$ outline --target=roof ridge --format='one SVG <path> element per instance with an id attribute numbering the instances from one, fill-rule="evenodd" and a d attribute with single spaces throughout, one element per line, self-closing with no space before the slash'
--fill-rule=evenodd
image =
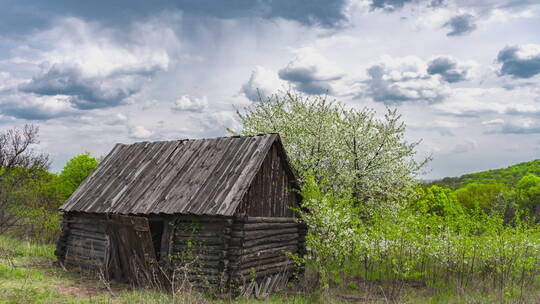
<path id="1" fill-rule="evenodd" d="M 279 135 L 279 133 L 259 133 L 261 134 L 251 135 L 245 135 L 223 136 L 218 137 L 198 138 L 187 138 L 171 140 L 167 140 L 145 141 L 139 141 L 131 143 L 117 143 L 115 144 L 126 145 L 140 144 L 147 143 L 154 143 L 171 142 L 169 143 L 176 142 L 190 141 L 209 140 L 215 140 L 227 138 L 249 138 L 262 136 Z"/>

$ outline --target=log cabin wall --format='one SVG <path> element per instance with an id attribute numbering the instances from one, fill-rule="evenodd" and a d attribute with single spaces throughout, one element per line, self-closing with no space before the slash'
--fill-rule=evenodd
<path id="1" fill-rule="evenodd" d="M 228 268 L 229 260 L 229 245 L 232 219 L 221 217 L 207 217 L 201 216 L 197 217 L 183 216 L 179 216 L 168 222 L 170 234 L 169 238 L 169 262 L 173 268 L 182 273 L 188 278 L 191 283 L 198 287 L 218 289 L 225 288 L 229 278 Z"/>
<path id="2" fill-rule="evenodd" d="M 82 267 L 97 270 L 104 269 L 107 264 L 109 256 L 109 239 L 106 232 L 106 220 L 104 215 L 99 215 L 79 213 L 67 213 L 63 215 L 62 224 L 62 232 L 57 244 L 57 248 L 55 254 L 61 262 L 68 266 Z"/>
<path id="3" fill-rule="evenodd" d="M 256 291 L 270 293 L 274 289 L 282 287 L 295 271 L 296 265 L 286 253 L 303 254 L 303 246 L 305 230 L 293 217 L 246 217 L 242 218 L 235 218 L 232 227 L 229 251 L 229 271 L 230 281 L 229 285 L 242 295 L 249 295 Z"/>
<path id="4" fill-rule="evenodd" d="M 282 154 L 276 143 L 274 143 L 266 156 L 249 189 L 245 194 L 239 209 L 236 214 L 241 216 L 264 217 L 294 217 L 294 212 L 289 208 L 292 206 L 297 206 L 299 201 L 298 194 L 291 190 L 295 188 L 293 181 L 294 177 L 285 169 L 284 163 L 286 160 Z"/>

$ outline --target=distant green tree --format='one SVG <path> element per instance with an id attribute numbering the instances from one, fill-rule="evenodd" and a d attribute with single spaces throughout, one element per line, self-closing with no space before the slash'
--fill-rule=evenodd
<path id="1" fill-rule="evenodd" d="M 76 156 L 67 162 L 63 169 L 59 175 L 57 182 L 56 188 L 61 198 L 61 203 L 66 200 L 98 165 L 98 161 L 94 157 L 90 157 L 89 153 L 85 153 Z"/>
<path id="2" fill-rule="evenodd" d="M 473 210 L 477 209 L 481 209 L 485 211 L 489 211 L 493 206 L 495 201 L 499 194 L 500 194 L 505 190 L 505 186 L 501 184 L 483 184 L 473 183 L 468 185 L 453 192 L 458 202 L 466 209 Z"/>
<path id="3" fill-rule="evenodd" d="M 432 214 L 445 217 L 458 215 L 465 213 L 462 207 L 458 202 L 455 195 L 453 194 L 451 189 L 437 186 L 433 186 L 426 188 L 417 188 L 417 198 L 412 200 L 411 207 L 415 210 L 420 212 L 423 214 Z"/>
<path id="4" fill-rule="evenodd" d="M 520 179 L 520 181 L 515 185 L 515 190 L 517 194 L 517 203 L 519 208 L 528 212 L 532 216 L 539 218 L 540 216 L 540 177 L 534 174 L 529 174 Z"/>

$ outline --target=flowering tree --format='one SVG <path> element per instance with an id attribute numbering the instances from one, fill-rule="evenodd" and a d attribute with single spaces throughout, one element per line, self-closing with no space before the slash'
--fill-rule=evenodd
<path id="1" fill-rule="evenodd" d="M 282 139 L 292 164 L 303 179 L 309 171 L 313 175 L 319 186 L 323 189 L 351 196 L 356 204 L 365 206 L 369 210 L 376 206 L 389 207 L 403 201 L 404 197 L 410 194 L 415 181 L 415 177 L 426 163 L 428 159 L 415 160 L 415 149 L 419 142 L 409 143 L 404 138 L 405 127 L 397 111 L 388 109 L 384 117 L 376 118 L 374 111 L 366 108 L 359 110 L 347 107 L 342 102 L 328 100 L 327 96 L 308 96 L 289 91 L 274 95 L 251 106 L 237 113 L 243 127 L 241 135 L 254 135 L 264 133 L 279 133 Z"/>

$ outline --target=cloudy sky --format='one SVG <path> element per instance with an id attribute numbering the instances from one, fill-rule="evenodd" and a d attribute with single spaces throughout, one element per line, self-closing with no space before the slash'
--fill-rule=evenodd
<path id="1" fill-rule="evenodd" d="M 328 1 L 253 0 L 215 1 L 204 0 L 112 1 L 32 1 L 0 0 L 0 131 L 29 123 L 40 125 L 40 149 L 50 153 L 54 161 L 52 169 L 58 172 L 69 158 L 87 150 L 96 156 L 105 155 L 116 142 L 128 143 L 139 141 L 223 136 L 226 128 L 240 129 L 235 116 L 235 108 L 241 109 L 257 101 L 257 90 L 265 95 L 286 88 L 293 88 L 306 94 L 327 93 L 353 107 L 370 107 L 383 114 L 385 107 L 397 107 L 408 127 L 408 140 L 422 140 L 418 153 L 433 156 L 426 179 L 457 175 L 474 171 L 508 166 L 513 163 L 539 158 L 540 151 L 540 0 L 350 0 Z"/>

